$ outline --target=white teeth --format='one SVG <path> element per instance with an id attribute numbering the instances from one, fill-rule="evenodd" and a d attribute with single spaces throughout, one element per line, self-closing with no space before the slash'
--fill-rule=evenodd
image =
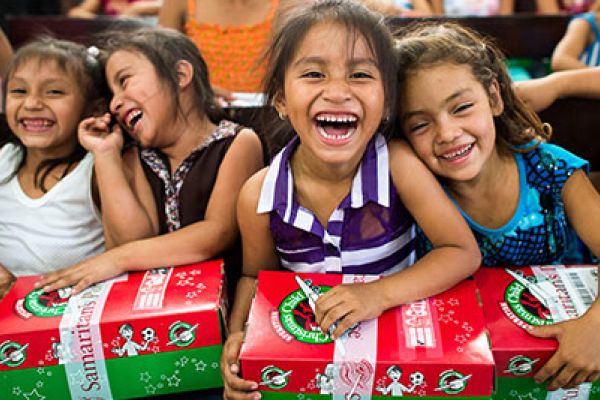
<path id="1" fill-rule="evenodd" d="M 461 150 L 451 153 L 442 155 L 442 158 L 447 159 L 451 159 L 462 156 L 463 155 L 470 151 L 473 146 L 473 144 L 469 144 L 471 145 L 466 146 Z"/>
<path id="2" fill-rule="evenodd" d="M 345 134 L 341 135 L 331 135 L 326 132 L 322 127 L 318 127 L 319 134 L 326 138 L 330 140 L 342 140 L 346 139 L 352 135 L 355 131 L 355 129 L 353 128 L 348 130 Z"/>
<path id="3" fill-rule="evenodd" d="M 131 112 L 130 112 L 127 117 L 127 119 L 126 124 L 129 130 L 133 129 L 132 121 L 136 120 L 136 119 L 142 115 L 142 111 L 140 110 L 136 110 Z"/>
<path id="4" fill-rule="evenodd" d="M 329 122 L 348 123 L 352 123 L 357 121 L 357 117 L 352 115 L 319 115 L 315 118 L 320 122 Z"/>

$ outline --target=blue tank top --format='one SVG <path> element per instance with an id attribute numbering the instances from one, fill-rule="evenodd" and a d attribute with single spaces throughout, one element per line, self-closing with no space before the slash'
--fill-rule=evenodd
<path id="1" fill-rule="evenodd" d="M 519 203 L 513 216 L 502 228 L 490 229 L 480 225 L 474 221 L 457 205 L 462 214 L 469 224 L 476 238 L 482 254 L 482 266 L 512 266 L 589 263 L 591 255 L 578 238 L 567 220 L 562 195 L 562 190 L 566 182 L 576 169 L 584 168 L 588 172 L 589 163 L 562 148 L 552 144 L 541 143 L 536 149 L 526 153 L 514 153 L 519 173 Z M 420 257 L 431 250 L 431 244 L 419 228 L 417 244 L 417 252 Z"/>

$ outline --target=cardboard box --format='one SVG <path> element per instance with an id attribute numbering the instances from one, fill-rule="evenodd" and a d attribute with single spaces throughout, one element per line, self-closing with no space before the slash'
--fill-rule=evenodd
<path id="1" fill-rule="evenodd" d="M 575 389 L 547 392 L 544 385 L 537 385 L 532 378 L 535 374 L 553 354 L 557 347 L 557 342 L 552 339 L 542 339 L 531 336 L 524 330 L 529 326 L 541 326 L 576 317 L 584 313 L 597 296 L 597 266 L 533 266 L 506 270 L 502 268 L 482 268 L 476 273 L 475 278 L 480 293 L 496 365 L 497 381 L 497 389 L 494 399 L 520 400 L 600 399 L 600 382 L 584 384 Z"/>
<path id="2" fill-rule="evenodd" d="M 484 320 L 476 295 L 474 281 L 467 281 L 438 296 L 402 306 L 385 312 L 378 319 L 362 322 L 350 332 L 334 342 L 315 325 L 313 313 L 305 295 L 296 279 L 297 275 L 315 291 L 324 292 L 341 283 L 362 282 L 376 277 L 353 275 L 319 274 L 303 274 L 264 271 L 259 274 L 257 292 L 251 308 L 249 323 L 240 355 L 241 369 L 244 378 L 258 382 L 264 399 L 358 399 L 385 398 L 391 396 L 417 396 L 425 399 L 442 397 L 490 399 L 493 385 L 493 359 L 484 330 Z"/>
<path id="3" fill-rule="evenodd" d="M 44 294 L 39 290 L 32 290 L 36 276 L 19 278 L 0 305 L 0 399 L 50 400 L 55 399 L 103 399 L 140 397 L 222 386 L 219 365 L 223 339 L 223 315 L 222 311 L 223 285 L 222 260 L 186 266 L 133 273 L 90 287 L 76 296 L 69 297 L 69 289 Z"/>

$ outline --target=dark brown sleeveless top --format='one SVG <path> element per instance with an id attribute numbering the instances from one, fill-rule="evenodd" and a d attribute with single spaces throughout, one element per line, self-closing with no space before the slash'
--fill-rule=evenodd
<path id="1" fill-rule="evenodd" d="M 139 152 L 140 159 L 146 178 L 150 184 L 157 209 L 160 235 L 179 229 L 204 219 L 206 210 L 216 179 L 221 163 L 236 135 L 243 127 L 229 121 L 222 121 L 205 143 L 193 150 L 172 175 L 170 163 L 168 157 L 158 149 L 144 149 Z M 226 262 L 226 271 L 229 292 L 232 294 L 241 272 L 241 245 L 238 237 L 234 246 L 223 254 L 218 255 L 213 258 L 224 258 Z"/>

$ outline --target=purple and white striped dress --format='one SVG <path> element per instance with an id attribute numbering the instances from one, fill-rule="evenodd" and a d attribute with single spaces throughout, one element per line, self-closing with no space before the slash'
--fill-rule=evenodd
<path id="1" fill-rule="evenodd" d="M 257 213 L 270 213 L 270 228 L 282 267 L 291 271 L 306 272 L 359 274 L 389 274 L 402 270 L 414 262 L 415 235 L 414 220 L 401 202 L 390 176 L 387 144 L 383 136 L 378 134 L 369 142 L 352 184 L 351 191 L 331 215 L 327 227 L 323 227 L 313 213 L 299 204 L 294 194 L 293 178 L 289 162 L 291 156 L 299 144 L 299 140 L 296 136 L 282 151 L 275 156 L 269 168 L 262 188 Z"/>

